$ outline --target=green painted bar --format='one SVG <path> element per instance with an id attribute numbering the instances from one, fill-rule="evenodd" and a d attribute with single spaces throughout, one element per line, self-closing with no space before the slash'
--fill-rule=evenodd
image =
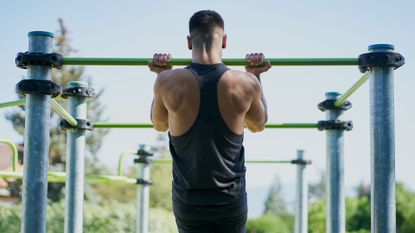
<path id="1" fill-rule="evenodd" d="M 58 102 L 53 99 L 51 99 L 51 105 L 52 109 L 53 109 L 64 119 L 72 126 L 77 126 L 78 123 L 75 118 L 72 117 L 63 107 L 58 104 Z"/>
<path id="2" fill-rule="evenodd" d="M 136 179 L 124 176 L 102 175 L 85 175 L 85 179 L 88 183 L 92 183 L 96 184 L 101 183 L 121 183 L 136 184 Z M 49 182 L 60 183 L 65 183 L 66 175 L 66 173 L 62 172 L 48 172 L 48 180 Z M 0 171 L 0 177 L 3 178 L 23 179 L 23 175 L 22 173 L 6 171 Z"/>
<path id="3" fill-rule="evenodd" d="M 19 106 L 25 105 L 26 101 L 26 99 L 24 98 L 14 101 L 12 101 L 1 103 L 0 104 L 0 108 L 4 108 L 8 107 Z"/>
<path id="4" fill-rule="evenodd" d="M 109 122 L 95 122 L 94 124 L 94 128 L 153 128 L 153 125 L 150 123 L 129 123 Z M 317 128 L 317 123 L 270 123 L 265 126 L 265 128 Z"/>
<path id="5" fill-rule="evenodd" d="M 366 82 L 369 78 L 369 72 L 367 72 L 349 89 L 341 96 L 336 100 L 335 105 L 337 107 L 338 107 L 346 101 L 352 94 Z"/>
<path id="6" fill-rule="evenodd" d="M 246 163 L 255 164 L 290 164 L 293 162 L 290 160 L 247 160 Z M 170 159 L 156 159 L 155 158 L 154 163 L 159 164 L 168 164 L 172 163 L 172 160 Z"/>
<path id="7" fill-rule="evenodd" d="M 271 63 L 275 66 L 356 66 L 358 63 L 358 58 L 269 58 L 265 60 L 272 62 Z M 149 60 L 152 60 L 152 58 L 95 58 L 67 57 L 63 59 L 63 65 L 93 65 L 116 66 L 146 66 Z M 247 61 L 243 58 L 224 58 L 223 61 L 225 65 L 232 66 L 245 66 Z M 182 66 L 187 65 L 191 63 L 191 58 L 173 58 L 170 64 L 176 66 Z"/>
<path id="8" fill-rule="evenodd" d="M 18 158 L 18 151 L 16 146 L 12 141 L 4 139 L 0 139 L 0 144 L 5 144 L 9 146 L 12 151 L 12 171 L 15 172 L 16 172 L 17 168 Z"/>

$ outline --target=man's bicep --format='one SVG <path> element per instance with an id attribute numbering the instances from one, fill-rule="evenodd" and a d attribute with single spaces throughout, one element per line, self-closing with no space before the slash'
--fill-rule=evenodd
<path id="1" fill-rule="evenodd" d="M 168 112 L 163 102 L 162 90 L 162 86 L 160 81 L 159 78 L 156 81 L 154 88 L 154 97 L 151 110 L 151 121 L 153 122 L 154 128 L 158 131 L 164 131 L 168 130 Z"/>

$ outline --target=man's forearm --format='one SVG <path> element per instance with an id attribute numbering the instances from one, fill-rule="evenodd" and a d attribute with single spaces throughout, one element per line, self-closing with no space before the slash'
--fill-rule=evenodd
<path id="1" fill-rule="evenodd" d="M 265 121 L 266 122 L 268 121 L 267 106 L 266 100 L 263 92 L 262 83 L 259 75 L 256 75 L 256 77 L 257 77 L 261 87 L 261 96 L 260 98 L 262 103 L 264 107 Z"/>

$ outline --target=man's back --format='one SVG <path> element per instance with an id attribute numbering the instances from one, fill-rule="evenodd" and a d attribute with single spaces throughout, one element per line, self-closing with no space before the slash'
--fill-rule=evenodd
<path id="1" fill-rule="evenodd" d="M 168 111 L 169 115 L 168 120 L 169 131 L 172 136 L 177 136 L 185 133 L 190 129 L 197 117 L 200 106 L 200 92 L 199 83 L 193 73 L 188 69 L 176 69 L 161 73 L 155 88 L 159 89 L 163 94 L 163 103 Z M 244 129 L 246 115 L 254 99 L 258 97 L 260 87 L 257 78 L 245 72 L 231 70 L 227 70 L 219 80 L 217 88 L 217 95 L 219 110 L 224 121 L 231 131 L 237 134 L 242 134 Z"/>

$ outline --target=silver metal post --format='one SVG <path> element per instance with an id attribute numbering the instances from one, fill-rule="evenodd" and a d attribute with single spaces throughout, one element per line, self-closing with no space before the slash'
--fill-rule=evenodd
<path id="1" fill-rule="evenodd" d="M 22 198 L 23 206 L 21 231 L 25 233 L 46 233 L 46 227 L 47 182 L 48 161 L 49 147 L 50 103 L 51 96 L 40 94 L 26 94 L 26 101 L 25 131 L 24 140 L 25 144 L 24 151 L 24 163 L 23 194 Z M 52 53 L 53 34 L 48 32 L 39 31 L 29 32 L 29 47 L 28 52 L 35 53 Z M 48 66 L 36 65 L 28 65 L 28 79 L 51 80 L 51 70 Z"/>
<path id="2" fill-rule="evenodd" d="M 343 139 L 344 130 L 330 129 L 326 131 L 326 178 L 327 176 L 326 185 L 326 199 L 327 204 L 326 219 L 326 233 L 345 233 L 345 206 L 344 183 L 344 137 Z M 332 110 L 328 109 L 326 112 L 326 120 L 338 120 L 343 111 L 341 110 Z M 325 94 L 327 100 L 336 100 L 340 94 L 336 92 L 329 92 Z"/>
<path id="3" fill-rule="evenodd" d="M 149 211 L 150 189 L 150 185 L 146 184 L 138 184 L 137 187 L 137 206 L 136 233 L 148 233 Z M 145 162 L 143 163 L 138 163 L 137 169 L 137 173 L 138 179 L 145 181 L 150 181 L 150 164 Z M 143 145 L 140 145 L 140 150 L 145 148 Z"/>
<path id="4" fill-rule="evenodd" d="M 73 128 L 75 129 L 67 129 L 67 156 L 66 171 L 67 175 L 66 177 L 65 200 L 65 224 L 64 233 L 79 233 L 83 232 L 83 214 L 84 192 L 84 169 L 86 145 L 86 134 L 85 129 Z M 74 118 L 83 120 L 87 119 L 87 107 L 86 98 L 82 96 L 68 96 L 68 111 Z M 82 82 L 68 82 L 68 88 L 79 87 L 87 88 L 89 84 Z"/>
<path id="5" fill-rule="evenodd" d="M 304 174 L 304 171 L 306 167 L 306 164 L 297 164 L 297 176 L 296 193 L 296 197 L 295 220 L 295 233 L 307 233 L 308 229 L 308 187 L 306 177 Z M 297 160 L 304 160 L 304 150 L 297 150 Z"/>
<path id="6" fill-rule="evenodd" d="M 392 67 L 381 67 L 375 66 L 370 68 L 370 117 L 371 121 L 370 125 L 371 143 L 371 210 L 372 232 L 377 233 L 396 233 L 396 215 L 395 192 L 395 147 L 394 124 L 394 76 Z M 393 45 L 381 44 L 369 46 L 369 52 L 391 52 L 395 49 Z"/>

